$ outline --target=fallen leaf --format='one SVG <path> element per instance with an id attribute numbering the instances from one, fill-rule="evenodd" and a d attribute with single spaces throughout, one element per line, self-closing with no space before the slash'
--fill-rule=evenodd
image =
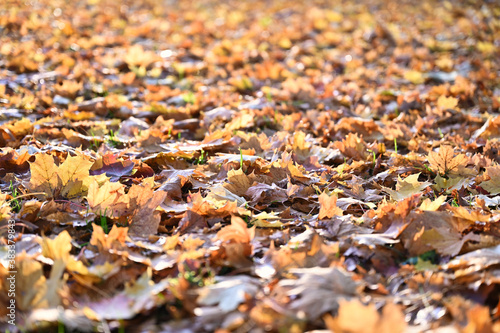
<path id="1" fill-rule="evenodd" d="M 305 313 L 308 318 L 318 318 L 326 312 L 338 309 L 340 299 L 350 299 L 356 296 L 359 284 L 351 279 L 351 275 L 341 268 L 335 267 L 327 268 L 315 267 L 313 268 L 292 269 L 288 272 L 298 277 L 298 279 L 284 279 L 278 282 L 277 287 L 277 293 L 284 293 L 290 300 L 288 304 L 282 304 L 290 310 L 298 312 L 301 311 Z"/>
<path id="2" fill-rule="evenodd" d="M 415 194 L 421 193 L 424 189 L 433 184 L 429 182 L 419 182 L 417 178 L 421 175 L 419 173 L 408 176 L 404 180 L 398 176 L 398 180 L 396 185 L 396 189 L 394 190 L 387 188 L 382 189 L 389 194 L 393 200 L 400 201 L 410 197 Z"/>
<path id="3" fill-rule="evenodd" d="M 259 281 L 260 280 L 243 275 L 236 276 L 224 277 L 219 277 L 215 284 L 201 288 L 198 292 L 199 296 L 197 301 L 200 306 L 216 306 L 219 311 L 228 312 L 236 310 L 239 305 L 244 302 L 250 297 L 254 297 L 259 289 Z M 205 310 L 202 308 L 195 309 L 195 314 L 199 316 L 203 316 Z"/>
<path id="4" fill-rule="evenodd" d="M 320 210 L 318 218 L 321 219 L 327 218 L 331 218 L 335 216 L 339 216 L 343 214 L 343 212 L 337 205 L 337 196 L 335 195 L 330 195 L 325 192 L 322 192 L 318 199 L 320 206 Z"/>
<path id="5" fill-rule="evenodd" d="M 451 173 L 458 173 L 460 168 L 464 168 L 468 161 L 468 158 L 464 154 L 460 154 L 454 157 L 454 149 L 450 146 L 445 145 L 440 147 L 439 151 L 437 153 L 432 151 L 429 153 L 428 158 L 431 168 L 442 175 L 445 175 Z"/>

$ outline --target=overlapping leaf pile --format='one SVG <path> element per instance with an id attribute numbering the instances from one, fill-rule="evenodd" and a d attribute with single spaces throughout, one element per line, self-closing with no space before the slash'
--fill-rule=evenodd
<path id="1" fill-rule="evenodd" d="M 11 0 L 0 3 L 0 215 L 3 233 L 10 218 L 16 221 L 16 283 L 17 329 L 33 331 L 65 327 L 69 330 L 188 332 L 241 332 L 331 330 L 338 332 L 397 332 L 442 327 L 454 332 L 500 332 L 500 114 L 500 9 L 491 1 L 443 2 L 357 1 L 345 2 L 253 1 L 25 1 Z M 7 303 L 7 269 L 0 264 L 2 305 Z M 7 246 L 2 246 L 2 258 L 7 258 Z M 4 320 L 7 307 L 0 308 Z"/>

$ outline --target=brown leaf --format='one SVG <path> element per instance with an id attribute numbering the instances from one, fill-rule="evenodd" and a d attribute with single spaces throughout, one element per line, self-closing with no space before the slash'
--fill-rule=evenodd
<path id="1" fill-rule="evenodd" d="M 350 299 L 356 295 L 359 284 L 352 279 L 351 275 L 341 268 L 337 267 L 330 267 L 326 268 L 320 267 L 312 267 L 314 268 L 291 269 L 290 273 L 299 277 L 296 279 L 283 279 L 278 282 L 276 292 L 285 294 L 290 301 L 288 304 L 282 304 L 289 309 L 298 312 L 304 312 L 308 318 L 315 319 L 329 311 L 336 310 L 339 305 L 339 300 L 344 299 Z"/>
<path id="2" fill-rule="evenodd" d="M 93 175 L 99 175 L 106 172 L 106 176 L 110 177 L 111 181 L 118 181 L 119 178 L 126 175 L 129 175 L 132 171 L 135 165 L 134 161 L 128 160 L 118 160 L 117 156 L 112 154 L 108 153 L 100 159 L 96 160 L 91 169 L 90 174 Z"/>
<path id="3" fill-rule="evenodd" d="M 245 174 L 241 168 L 237 169 L 228 171 L 227 176 L 229 181 L 223 185 L 227 189 L 231 192 L 239 196 L 243 196 L 247 191 L 252 184 L 253 183 L 253 179 L 252 175 L 248 176 Z"/>
<path id="4" fill-rule="evenodd" d="M 129 210 L 132 216 L 129 232 L 129 234 L 139 236 L 146 236 L 153 235 L 157 233 L 160 220 L 160 212 L 156 211 L 156 208 L 165 200 L 167 193 L 163 191 L 155 191 L 148 185 L 134 185 L 130 189 L 127 195 L 129 199 Z"/>
<path id="5" fill-rule="evenodd" d="M 261 183 L 255 183 L 250 187 L 249 187 L 245 194 L 251 198 L 253 204 L 257 203 L 261 203 L 270 204 L 276 202 L 282 203 L 288 199 L 286 192 L 286 190 L 279 187 L 275 184 L 269 185 Z"/>

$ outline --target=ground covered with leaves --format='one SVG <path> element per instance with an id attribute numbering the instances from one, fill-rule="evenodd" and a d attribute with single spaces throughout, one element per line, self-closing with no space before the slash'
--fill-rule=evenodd
<path id="1" fill-rule="evenodd" d="M 9 0 L 0 2 L 0 159 L 1 305 L 16 301 L 15 327 L 7 324 L 9 309 L 1 306 L 2 327 L 10 331 L 193 332 L 296 332 L 327 329 L 336 332 L 418 332 L 440 327 L 449 332 L 500 332 L 500 78 L 500 7 L 493 1 L 314 1 L 215 1 Z M 15 297 L 9 293 L 11 272 L 15 270 Z"/>

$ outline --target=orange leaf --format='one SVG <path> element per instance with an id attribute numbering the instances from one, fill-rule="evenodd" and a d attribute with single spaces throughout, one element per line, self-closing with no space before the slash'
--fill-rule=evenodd
<path id="1" fill-rule="evenodd" d="M 335 195 L 330 196 L 325 192 L 323 192 L 319 197 L 320 208 L 319 217 L 317 218 L 322 219 L 326 217 L 328 218 L 332 218 L 334 216 L 339 216 L 343 214 L 343 210 L 336 206 L 337 198 Z"/>
<path id="2" fill-rule="evenodd" d="M 454 151 L 452 147 L 446 145 L 440 147 L 439 152 L 435 152 L 431 151 L 428 156 L 428 160 L 433 170 L 438 172 L 441 174 L 446 174 L 450 172 L 457 172 L 461 167 L 464 168 L 468 161 L 468 158 L 464 154 L 460 154 L 454 157 Z"/>

